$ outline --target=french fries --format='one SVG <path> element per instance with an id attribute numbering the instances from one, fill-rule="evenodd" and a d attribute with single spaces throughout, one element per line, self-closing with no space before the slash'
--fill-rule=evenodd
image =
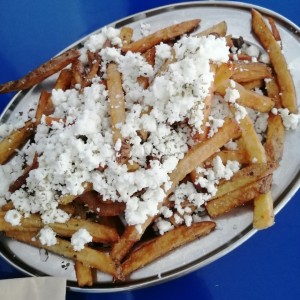
<path id="1" fill-rule="evenodd" d="M 252 9 L 252 25 L 254 32 L 260 41 L 262 45 L 268 52 L 272 64 L 277 77 L 281 94 L 281 99 L 283 107 L 287 107 L 291 113 L 297 113 L 298 110 L 294 84 L 285 59 L 282 53 L 280 45 L 277 42 L 272 33 L 264 21 L 261 14 L 256 10 Z"/>
<path id="2" fill-rule="evenodd" d="M 39 83 L 50 76 L 61 70 L 68 65 L 77 58 L 78 58 L 80 54 L 78 50 L 72 49 L 58 56 L 43 64 L 33 71 L 29 73 L 21 79 L 16 81 L 11 81 L 7 83 L 0 85 L 0 93 L 6 93 L 14 91 L 22 90 L 30 88 Z"/>
<path id="3" fill-rule="evenodd" d="M 273 19 L 269 20 L 271 31 L 257 11 L 251 10 L 253 30 L 270 57 L 270 64 L 259 62 L 245 52 L 239 51 L 240 44 L 247 48 L 246 42 L 227 31 L 226 20 L 195 33 L 201 19 L 189 20 L 164 28 L 135 41 L 132 28 L 124 27 L 119 30 L 103 31 L 102 41 L 87 40 L 80 51 L 72 49 L 49 61 L 19 80 L 0 85 L 0 93 L 30 88 L 58 71 L 58 76 L 51 91 L 43 90 L 32 116 L 22 128 L 14 130 L 0 141 L 0 175 L 10 169 L 7 191 L 0 196 L 7 201 L 0 209 L 0 230 L 9 238 L 46 250 L 73 260 L 78 287 L 94 286 L 96 270 L 109 274 L 114 282 L 129 280 L 132 273 L 194 240 L 213 233 L 220 216 L 231 218 L 229 212 L 253 202 L 253 228 L 264 229 L 274 224 L 272 189 L 273 176 L 283 155 L 285 128 L 278 109 L 287 107 L 290 113 L 297 113 L 296 96 L 292 80 L 279 44 L 281 37 Z M 224 59 L 206 58 L 193 43 L 209 41 L 216 42 L 227 51 Z M 266 130 L 259 137 L 255 117 L 268 116 Z M 56 242 L 42 242 L 42 229 L 49 229 Z M 200 198 L 190 198 L 190 194 L 181 195 L 187 186 Z M 13 165 L 20 156 L 24 167 L 15 171 Z M 192 78 L 199 71 L 195 65 L 203 58 L 208 59 L 197 66 L 204 72 Z M 79 233 L 84 245 L 76 248 L 76 238 Z M 239 96 L 227 99 L 230 91 Z M 79 53 L 86 54 L 86 61 L 81 58 Z M 186 38 L 192 44 L 182 44 Z M 49 173 L 53 164 L 56 172 Z M 205 219 L 199 221 L 204 213 Z M 57 212 L 56 218 L 50 219 Z"/>

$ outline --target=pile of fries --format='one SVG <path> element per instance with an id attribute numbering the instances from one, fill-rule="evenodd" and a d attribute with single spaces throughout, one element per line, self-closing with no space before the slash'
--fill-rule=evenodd
<path id="1" fill-rule="evenodd" d="M 199 20 L 190 20 L 160 30 L 136 41 L 132 41 L 133 29 L 126 27 L 120 29 L 121 51 L 124 55 L 129 52 L 140 54 L 153 68 L 156 59 L 155 50 L 157 45 L 166 44 L 171 47 L 183 36 L 207 37 L 212 35 L 217 39 L 225 39 L 229 50 L 228 61 L 224 63 L 211 63 L 211 71 L 214 75 L 208 94 L 205 98 L 201 130 L 195 133 L 190 129 L 192 142 L 175 168 L 168 174 L 171 185 L 165 189 L 163 200 L 156 204 L 157 215 L 151 215 L 141 224 L 130 224 L 125 220 L 126 202 L 104 199 L 99 191 L 94 190 L 92 182 L 84 182 L 81 193 L 57 195 L 58 208 L 69 216 L 66 222 L 53 222 L 46 226 L 56 233 L 56 243 L 52 245 L 40 242 L 39 235 L 45 225 L 39 213 L 23 213 L 8 196 L 0 210 L 0 230 L 8 237 L 74 260 L 75 273 L 79 287 L 93 286 L 96 270 L 110 274 L 115 282 L 127 280 L 131 273 L 167 254 L 174 249 L 213 232 L 216 227 L 219 217 L 241 206 L 248 205 L 253 208 L 253 227 L 259 229 L 266 228 L 274 224 L 273 200 L 271 193 L 273 171 L 278 167 L 283 154 L 285 128 L 280 109 L 288 109 L 290 114 L 297 114 L 297 104 L 294 85 L 284 57 L 279 33 L 273 20 L 269 19 L 270 27 L 258 11 L 252 9 L 252 30 L 270 58 L 267 63 L 255 61 L 241 46 L 246 41 L 228 34 L 225 20 L 198 33 Z M 97 78 L 105 86 L 109 108 L 112 142 L 116 147 L 116 161 L 127 168 L 130 173 L 145 167 L 131 159 L 131 144 L 129 139 L 123 135 L 119 125 L 125 123 L 127 114 L 125 93 L 123 84 L 125 80 L 116 62 L 109 62 L 104 73 L 101 68 L 102 59 L 99 51 L 88 51 L 86 65 L 80 60 L 81 53 L 79 49 L 71 49 L 41 66 L 21 79 L 0 85 L 0 93 L 29 89 L 59 71 L 53 90 L 65 91 L 75 89 L 81 94 Z M 50 127 L 55 123 L 66 124 L 67 119 L 56 116 L 51 92 L 42 90 L 34 118 L 28 119 L 23 127 L 13 131 L 0 141 L 0 165 L 9 165 L 25 144 L 31 143 L 41 123 Z M 240 166 L 229 179 L 218 180 L 216 190 L 204 204 L 200 205 L 186 201 L 183 212 L 176 210 L 176 188 L 183 183 L 193 185 L 199 194 L 208 192 L 199 179 L 219 158 L 224 166 L 229 162 L 235 161 Z M 237 92 L 236 105 L 229 100 L 226 104 L 233 117 L 225 118 L 216 132 L 211 133 L 208 125 L 213 107 L 213 97 L 217 96 L 224 101 L 231 89 Z M 30 173 L 39 167 L 40 153 L 36 153 L 32 161 L 26 163 L 21 174 L 14 182 L 10 182 L 6 196 L 25 188 Z M 162 63 L 150 82 L 148 77 L 139 76 L 136 82 L 146 90 L 154 80 L 166 72 L 177 60 L 173 55 Z M 268 115 L 267 128 L 261 140 L 249 114 L 245 113 L 246 109 Z M 93 239 L 79 251 L 75 251 L 71 242 L 72 236 L 80 229 L 86 229 Z M 164 220 L 171 226 L 161 235 L 155 230 L 158 220 Z M 15 224 L 7 221 L 6 215 L 12 211 L 21 214 L 20 221 Z M 194 222 L 177 222 L 175 218 L 183 220 L 185 211 L 194 212 Z M 141 129 L 138 133 L 142 144 L 146 142 L 151 134 Z M 98 165 L 97 172 L 104 172 L 109 166 Z M 173 212 L 169 217 L 162 213 L 162 207 Z M 188 121 L 173 125 L 190 128 Z M 142 114 L 150 114 L 152 107 L 144 107 Z M 155 161 L 156 157 L 150 157 L 147 169 L 152 167 L 151 161 Z M 140 197 L 146 190 L 139 190 L 134 196 Z M 118 48 L 107 41 L 105 47 Z M 228 147 L 228 143 L 234 143 L 235 149 Z M 240 108 L 242 113 L 238 120 L 235 116 L 239 113 Z"/>

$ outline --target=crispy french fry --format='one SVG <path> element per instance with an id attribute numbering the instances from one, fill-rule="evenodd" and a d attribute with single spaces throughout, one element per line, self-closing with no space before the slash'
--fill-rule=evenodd
<path id="1" fill-rule="evenodd" d="M 236 61 L 232 63 L 234 70 L 232 77 L 231 75 L 231 79 L 239 83 L 249 82 L 250 81 L 268 78 L 272 78 L 272 72 L 270 67 L 269 67 L 265 64 L 257 62 L 250 62 L 246 63 L 242 62 L 236 62 Z"/>
<path id="2" fill-rule="evenodd" d="M 75 262 L 74 266 L 77 282 L 79 287 L 90 286 L 94 285 L 93 284 L 93 269 L 88 266 L 84 265 L 82 262 L 76 261 Z"/>
<path id="3" fill-rule="evenodd" d="M 279 31 L 277 27 L 273 18 L 269 17 L 268 16 L 268 20 L 271 27 L 272 33 L 276 41 L 281 41 L 281 39 Z"/>
<path id="4" fill-rule="evenodd" d="M 180 226 L 149 242 L 135 251 L 133 251 L 121 266 L 121 272 L 118 279 L 123 279 L 134 271 L 150 263 L 156 259 L 164 255 L 170 251 L 190 242 L 202 236 L 209 234 L 215 228 L 216 224 L 210 221 L 205 221 L 193 224 L 189 227 L 184 226 Z"/>
<path id="5" fill-rule="evenodd" d="M 264 80 L 256 79 L 258 80 L 248 81 L 250 82 L 241 83 L 244 88 L 248 90 L 253 90 L 257 88 L 262 88 L 264 85 Z M 273 99 L 271 100 L 275 100 L 271 97 L 269 97 Z"/>
<path id="6" fill-rule="evenodd" d="M 205 167 L 213 165 L 212 164 L 212 162 L 215 157 L 218 156 L 220 157 L 224 165 L 228 160 L 233 161 L 237 161 L 242 165 L 248 164 L 250 162 L 249 160 L 248 153 L 243 149 L 239 149 L 237 150 L 222 150 L 216 153 L 209 158 L 204 162 Z"/>
<path id="7" fill-rule="evenodd" d="M 72 71 L 69 69 L 63 69 L 60 73 L 55 83 L 54 88 L 54 89 L 58 90 L 59 89 L 64 90 L 64 91 L 70 87 L 72 76 Z"/>
<path id="8" fill-rule="evenodd" d="M 212 199 L 218 198 L 229 193 L 242 187 L 250 184 L 256 181 L 273 173 L 279 165 L 273 161 L 268 163 L 259 163 L 248 165 L 247 167 L 243 168 L 234 174 L 230 181 L 225 181 L 218 186 L 218 190 L 216 194 Z"/>
<path id="9" fill-rule="evenodd" d="M 126 118 L 125 105 L 124 93 L 122 87 L 122 81 L 121 74 L 119 73 L 117 65 L 114 63 L 110 63 L 107 67 L 107 82 L 109 98 L 109 102 L 111 119 L 113 135 L 113 139 L 114 145 L 120 138 L 121 142 L 123 138 L 117 125 L 118 124 L 123 124 Z"/>
<path id="10" fill-rule="evenodd" d="M 227 119 L 221 129 L 209 139 L 201 143 L 197 144 L 193 147 L 185 154 L 184 158 L 180 160 L 176 168 L 169 176 L 172 183 L 171 187 L 167 192 L 167 196 L 171 194 L 182 179 L 193 170 L 208 158 L 225 144 L 232 139 L 237 138 L 241 134 L 239 126 L 235 121 Z"/>
<path id="11" fill-rule="evenodd" d="M 271 174 L 245 186 L 243 186 L 226 194 L 209 201 L 206 204 L 206 208 L 209 215 L 213 218 L 215 218 L 231 211 L 235 208 L 243 205 L 257 197 L 261 196 L 260 195 L 268 192 L 270 188 L 272 181 L 272 176 Z"/>
<path id="12" fill-rule="evenodd" d="M 294 84 L 285 59 L 282 53 L 280 45 L 277 42 L 269 28 L 264 21 L 262 15 L 256 10 L 252 8 L 252 28 L 262 45 L 268 53 L 277 78 L 281 94 L 281 98 L 282 106 L 289 109 L 290 113 L 297 113 L 298 109 L 297 106 L 297 102 Z"/>
<path id="13" fill-rule="evenodd" d="M 59 200 L 58 199 L 59 204 L 64 205 L 68 204 L 72 202 L 78 197 L 81 195 L 73 195 L 67 194 L 62 196 L 61 196 Z M 86 182 L 84 183 L 83 184 L 84 190 L 82 194 L 87 193 L 85 192 L 91 191 L 93 187 L 92 184 L 93 183 Z"/>
<path id="14" fill-rule="evenodd" d="M 246 107 L 248 107 L 260 112 L 269 112 L 274 106 L 274 101 L 270 98 L 268 97 L 246 89 L 240 84 L 236 82 L 235 81 L 235 85 L 234 89 L 238 90 L 240 96 L 236 101 L 237 103 Z M 216 92 L 223 96 L 226 94 L 226 90 L 229 85 L 230 87 L 229 79 L 222 82 L 215 86 L 216 90 Z"/>
<path id="15" fill-rule="evenodd" d="M 254 209 L 253 224 L 254 228 L 258 229 L 259 230 L 267 228 L 273 225 L 274 223 L 273 199 L 270 191 L 266 191 L 265 193 L 260 195 L 255 198 L 254 205 Z"/>
<path id="16" fill-rule="evenodd" d="M 266 141 L 265 145 L 264 145 L 267 157 L 268 160 L 275 161 L 280 161 L 282 157 L 284 148 L 284 142 L 285 132 L 284 127 L 281 116 L 280 115 L 276 115 L 270 114 L 268 120 L 268 125 Z"/>
<path id="17" fill-rule="evenodd" d="M 37 168 L 39 164 L 38 163 L 38 156 L 36 152 L 32 163 L 32 164 L 25 167 L 25 168 L 22 175 L 17 178 L 10 186 L 9 188 L 9 192 L 12 193 L 21 188 L 25 183 L 30 171 Z"/>
<path id="18" fill-rule="evenodd" d="M 209 127 L 205 124 L 208 122 L 209 117 L 211 113 L 212 105 L 212 100 L 214 93 L 214 86 L 213 81 L 210 86 L 208 95 L 206 96 L 203 102 L 204 102 L 203 119 L 200 131 L 198 131 L 194 134 L 193 139 L 198 142 L 200 142 L 204 140 L 206 138 L 209 131 Z M 216 67 L 215 65 L 211 65 L 210 68 L 211 72 L 214 73 L 216 72 Z"/>
<path id="19" fill-rule="evenodd" d="M 161 42 L 165 42 L 174 38 L 180 36 L 193 30 L 199 25 L 200 21 L 198 18 L 194 20 L 186 21 L 178 24 L 172 25 L 147 36 L 129 44 L 122 47 L 122 51 L 125 52 L 131 51 L 134 52 L 140 52 L 142 53 L 153 47 Z"/>
<path id="20" fill-rule="evenodd" d="M 36 237 L 36 233 L 27 232 L 9 231 L 5 231 L 6 236 L 33 246 L 35 246 L 63 256 L 67 258 L 75 259 L 80 262 L 87 266 L 92 267 L 116 277 L 116 269 L 115 265 L 110 256 L 105 253 L 93 249 L 89 247 L 86 247 L 80 251 L 74 251 L 71 243 L 67 241 L 57 237 L 57 244 L 51 246 L 43 245 Z"/>
<path id="21" fill-rule="evenodd" d="M 93 238 L 94 243 L 95 242 L 108 244 L 117 242 L 119 240 L 119 236 L 117 232 L 112 228 L 93 222 L 86 220 L 75 218 L 71 218 L 65 223 L 52 223 L 48 224 L 58 235 L 67 237 L 71 237 L 77 230 L 81 228 L 85 228 L 89 232 Z M 22 218 L 20 226 L 12 226 L 11 224 L 4 221 L 5 212 L 0 212 L 0 230 L 11 231 L 15 230 L 18 231 L 24 231 L 42 229 L 44 225 L 41 219 L 38 215 L 33 214 L 26 218 Z"/>
<path id="22" fill-rule="evenodd" d="M 241 139 L 243 143 L 245 148 L 248 152 L 249 156 L 252 161 L 255 160 L 259 163 L 266 162 L 267 158 L 265 150 L 257 136 L 254 127 L 253 129 L 253 124 L 248 115 L 240 121 L 240 125 L 242 129 L 242 135 Z M 254 221 L 253 224 L 254 228 L 261 229 L 266 228 L 274 224 L 274 218 L 273 203 L 271 195 L 268 191 L 267 193 L 259 196 L 259 197 L 254 199 L 254 214 L 253 221 L 259 220 L 258 226 Z M 260 202 L 259 205 L 256 205 L 256 199 Z M 262 218 L 262 211 L 265 214 Z"/>
<path id="23" fill-rule="evenodd" d="M 39 83 L 53 74 L 64 68 L 77 58 L 78 58 L 80 54 L 78 50 L 74 49 L 71 49 L 43 64 L 22 78 L 18 80 L 5 83 L 0 85 L 0 93 L 4 93 L 21 90 L 27 89 Z"/>
<path id="24" fill-rule="evenodd" d="M 227 31 L 227 23 L 225 21 L 221 21 L 223 22 L 220 22 L 196 34 L 196 36 L 200 37 L 201 36 L 207 36 L 211 34 L 216 34 L 220 37 L 224 37 L 226 35 Z"/>
<path id="25" fill-rule="evenodd" d="M 102 197 L 96 192 L 92 191 L 85 193 L 76 200 L 85 205 L 89 208 L 89 209 L 95 213 L 100 216 L 117 216 L 124 212 L 126 205 L 124 202 L 115 202 L 107 200 L 108 201 L 103 201 Z"/>
<path id="26" fill-rule="evenodd" d="M 48 106 L 49 108 L 48 102 L 51 101 L 51 93 L 47 92 L 48 91 L 43 90 L 40 95 L 39 101 L 37 106 L 35 118 L 36 119 L 36 123 L 39 124 L 43 115 L 48 115 L 52 113 L 53 113 L 53 109 L 49 109 L 51 110 L 49 111 L 47 111 Z M 51 107 L 53 108 L 53 106 Z"/>
<path id="27" fill-rule="evenodd" d="M 12 132 L 9 136 L 5 137 L 1 142 L 0 140 L 0 164 L 5 164 L 16 152 L 16 150 L 21 148 L 34 133 L 35 131 L 35 124 L 34 122 L 30 120 L 25 123 L 24 127 L 21 128 Z"/>
<path id="28" fill-rule="evenodd" d="M 130 44 L 133 33 L 133 29 L 129 27 L 122 27 L 120 33 L 120 37 L 122 41 L 123 45 L 127 45 Z"/>

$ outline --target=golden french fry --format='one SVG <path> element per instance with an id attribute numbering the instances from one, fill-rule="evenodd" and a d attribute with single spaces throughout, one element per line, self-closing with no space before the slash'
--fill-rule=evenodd
<path id="1" fill-rule="evenodd" d="M 94 279 L 93 278 L 93 269 L 88 266 L 84 265 L 82 262 L 76 261 L 75 262 L 74 266 L 77 282 L 79 287 L 90 286 L 94 285 L 93 284 Z"/>
<path id="2" fill-rule="evenodd" d="M 43 245 L 36 237 L 36 233 L 29 232 L 7 231 L 5 233 L 6 236 L 33 246 L 35 246 L 63 256 L 67 258 L 75 259 L 80 262 L 87 266 L 95 268 L 103 272 L 116 276 L 116 267 L 110 256 L 103 252 L 86 247 L 80 251 L 74 251 L 72 246 L 70 242 L 57 237 L 57 244 L 51 246 Z"/>
<path id="3" fill-rule="evenodd" d="M 269 112 L 274 106 L 274 101 L 270 98 L 268 97 L 246 89 L 240 84 L 236 82 L 234 82 L 234 89 L 238 90 L 240 96 L 236 101 L 237 103 L 246 107 L 248 107 L 260 112 Z M 218 93 L 223 96 L 225 96 L 227 87 L 229 87 L 230 83 L 229 79 L 222 82 L 221 82 L 217 85 L 215 85 L 216 91 Z"/>
<path id="4" fill-rule="evenodd" d="M 122 136 L 121 135 L 120 130 L 116 124 L 123 124 L 126 118 L 124 93 L 122 87 L 122 80 L 121 75 L 116 64 L 111 62 L 107 67 L 107 83 L 109 98 L 109 103 L 111 119 L 113 135 L 113 139 L 114 145 L 119 139 L 122 140 Z"/>
<path id="5" fill-rule="evenodd" d="M 0 141 L 0 164 L 5 164 L 16 152 L 16 150 L 21 148 L 34 133 L 35 131 L 35 126 L 36 128 L 35 122 L 34 122 L 30 120 L 25 123 L 24 127 L 21 128 L 12 132 L 11 134 Z"/>
<path id="6" fill-rule="evenodd" d="M 232 77 L 231 75 L 231 79 L 239 83 L 243 83 L 255 80 L 263 79 L 272 77 L 272 72 L 270 67 L 269 67 L 265 64 L 257 62 L 250 62 L 246 63 L 242 62 L 236 62 L 236 61 L 232 63 L 234 70 Z"/>
<path id="7" fill-rule="evenodd" d="M 240 188 L 246 185 L 248 185 L 258 180 L 271 174 L 275 171 L 278 166 L 277 162 L 271 162 L 267 163 L 257 163 L 246 166 L 248 167 L 243 168 L 237 172 L 233 175 L 230 181 L 225 181 L 219 184 L 217 194 L 211 199 L 214 199 L 222 196 Z"/>
<path id="8" fill-rule="evenodd" d="M 257 197 L 268 192 L 270 188 L 272 181 L 272 176 L 271 174 L 247 185 L 241 187 L 226 194 L 209 201 L 206 204 L 206 208 L 209 215 L 213 218 L 215 218 L 231 211 L 235 208 L 243 205 Z"/>
<path id="9" fill-rule="evenodd" d="M 43 64 L 22 78 L 18 80 L 5 83 L 0 85 L 0 93 L 4 93 L 21 90 L 27 89 L 39 83 L 50 76 L 62 69 L 68 65 L 77 58 L 78 58 L 80 54 L 78 50 L 74 49 L 71 49 Z"/>
<path id="10" fill-rule="evenodd" d="M 267 228 L 273 225 L 274 223 L 273 199 L 270 191 L 266 191 L 265 193 L 260 195 L 255 198 L 254 205 L 254 213 L 255 211 L 253 218 L 253 227 L 259 230 Z"/>
<path id="11" fill-rule="evenodd" d="M 193 30 L 199 25 L 200 21 L 198 18 L 193 20 L 187 21 L 167 27 L 145 37 L 137 41 L 131 43 L 122 47 L 122 51 L 125 52 L 131 51 L 134 52 L 140 52 L 142 53 L 153 47 L 161 42 L 165 42 L 174 38 L 180 36 Z"/>
<path id="12" fill-rule="evenodd" d="M 282 107 L 281 103 L 279 87 L 278 86 L 277 81 L 274 77 L 266 83 L 266 90 L 269 97 L 272 98 L 275 103 L 275 107 L 277 108 L 281 108 Z"/>
<path id="13" fill-rule="evenodd" d="M 9 192 L 12 193 L 21 188 L 25 183 L 30 171 L 37 168 L 39 164 L 38 163 L 38 156 L 36 152 L 32 163 L 32 164 L 25 167 L 22 175 L 17 178 L 11 185 L 10 183 Z"/>
<path id="14" fill-rule="evenodd" d="M 223 22 L 220 22 L 194 35 L 198 37 L 203 36 L 207 36 L 211 34 L 215 34 L 220 37 L 224 37 L 226 35 L 227 31 L 227 24 L 225 21 L 221 21 Z"/>
<path id="15" fill-rule="evenodd" d="M 275 161 L 280 161 L 282 157 L 284 148 L 284 142 L 285 132 L 284 127 L 281 116 L 280 115 L 276 115 L 270 114 L 268 120 L 268 125 L 266 141 L 264 145 L 267 157 L 268 160 Z"/>
<path id="16" fill-rule="evenodd" d="M 59 200 L 58 199 L 59 204 L 64 205 L 68 204 L 74 201 L 77 197 L 82 196 L 80 195 L 75 195 L 68 194 L 61 196 Z M 83 194 L 92 190 L 93 186 L 92 187 L 92 183 L 86 182 L 84 183 L 83 184 L 84 190 L 82 194 Z"/>
<path id="17" fill-rule="evenodd" d="M 249 90 L 253 90 L 257 88 L 258 88 L 258 89 L 263 87 L 264 85 L 264 80 L 256 79 L 258 80 L 253 80 L 248 82 L 242 83 L 241 84 L 245 89 Z M 272 98 L 271 96 L 270 98 Z M 273 98 L 272 100 L 274 100 Z"/>
<path id="18" fill-rule="evenodd" d="M 278 80 L 278 82 L 281 94 L 281 98 L 282 106 L 289 109 L 290 113 L 297 113 L 298 109 L 297 106 L 297 102 L 294 84 L 290 73 L 288 69 L 287 63 L 283 54 L 282 53 L 280 45 L 277 42 L 269 28 L 264 21 L 262 15 L 256 10 L 252 8 L 252 28 L 262 45 L 268 53 L 271 62 Z"/>
<path id="19" fill-rule="evenodd" d="M 72 76 L 72 71 L 69 69 L 63 69 L 60 73 L 55 83 L 54 88 L 54 89 L 58 90 L 59 89 L 64 90 L 64 91 L 70 87 L 71 81 L 73 74 Z"/>
<path id="20" fill-rule="evenodd" d="M 36 118 L 36 123 L 39 124 L 43 115 L 48 115 L 54 112 L 52 108 L 50 111 L 47 111 L 48 106 L 49 108 L 48 102 L 51 101 L 51 93 L 48 92 L 44 90 L 43 89 L 40 95 L 39 100 L 36 111 L 35 120 Z"/>
<path id="21" fill-rule="evenodd" d="M 122 41 L 123 45 L 125 45 L 130 44 L 133 33 L 133 29 L 129 27 L 122 27 L 120 31 L 120 37 Z"/>
<path id="22" fill-rule="evenodd" d="M 180 160 L 176 168 L 169 176 L 172 183 L 171 188 L 166 192 L 168 197 L 174 190 L 181 180 L 183 180 L 187 174 L 188 174 L 208 158 L 213 154 L 218 151 L 221 147 L 232 139 L 238 138 L 241 134 L 239 126 L 234 120 L 227 119 L 224 123 L 223 127 L 219 128 L 218 132 L 211 137 L 210 139 L 206 140 L 201 143 L 197 144 L 193 147 L 185 154 L 184 158 Z"/>
<path id="23" fill-rule="evenodd" d="M 164 255 L 170 251 L 190 242 L 202 236 L 209 234 L 215 228 L 216 224 L 210 221 L 204 221 L 202 222 L 193 224 L 189 227 L 185 226 L 180 226 L 162 235 L 147 243 L 131 253 L 127 259 L 122 263 L 120 272 L 119 279 L 123 279 L 124 278 L 134 271 L 150 263 L 156 259 Z"/>
<path id="24" fill-rule="evenodd" d="M 93 238 L 94 243 L 95 242 L 108 244 L 117 242 L 119 240 L 119 236 L 117 232 L 112 228 L 87 220 L 75 218 L 71 218 L 65 223 L 52 223 L 48 224 L 57 234 L 61 236 L 70 237 L 80 228 L 84 228 L 90 233 Z M 18 231 L 37 230 L 45 227 L 41 219 L 38 215 L 33 214 L 26 218 L 22 218 L 20 226 L 12 226 L 11 224 L 4 221 L 5 212 L 0 212 L 0 231 L 5 230 L 13 231 L 14 230 Z"/>

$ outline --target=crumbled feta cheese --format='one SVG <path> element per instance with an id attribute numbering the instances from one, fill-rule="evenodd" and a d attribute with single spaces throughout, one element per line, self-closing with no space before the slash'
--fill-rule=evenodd
<path id="1" fill-rule="evenodd" d="M 287 130 L 294 130 L 298 127 L 300 120 L 300 114 L 294 114 L 290 113 L 288 109 L 286 108 L 279 108 L 278 111 L 282 118 L 283 122 L 284 125 Z"/>
<path id="2" fill-rule="evenodd" d="M 45 227 L 41 229 L 39 233 L 39 240 L 43 246 L 44 245 L 51 246 L 56 244 L 57 243 L 56 234 L 53 230 L 53 229 L 49 227 Z"/>
<path id="3" fill-rule="evenodd" d="M 21 221 L 22 217 L 21 213 L 15 209 L 12 209 L 7 211 L 4 218 L 6 222 L 10 223 L 11 225 L 16 226 L 21 225 Z"/>
<path id="4" fill-rule="evenodd" d="M 74 251 L 79 251 L 83 249 L 84 249 L 86 243 L 92 242 L 92 238 L 93 239 L 89 232 L 84 228 L 81 228 L 72 235 L 71 239 L 71 243 L 73 247 Z"/>
<path id="5" fill-rule="evenodd" d="M 254 45 L 250 45 L 250 46 L 246 48 L 246 54 L 250 56 L 258 58 L 257 57 L 259 56 L 260 52 L 258 47 Z"/>

